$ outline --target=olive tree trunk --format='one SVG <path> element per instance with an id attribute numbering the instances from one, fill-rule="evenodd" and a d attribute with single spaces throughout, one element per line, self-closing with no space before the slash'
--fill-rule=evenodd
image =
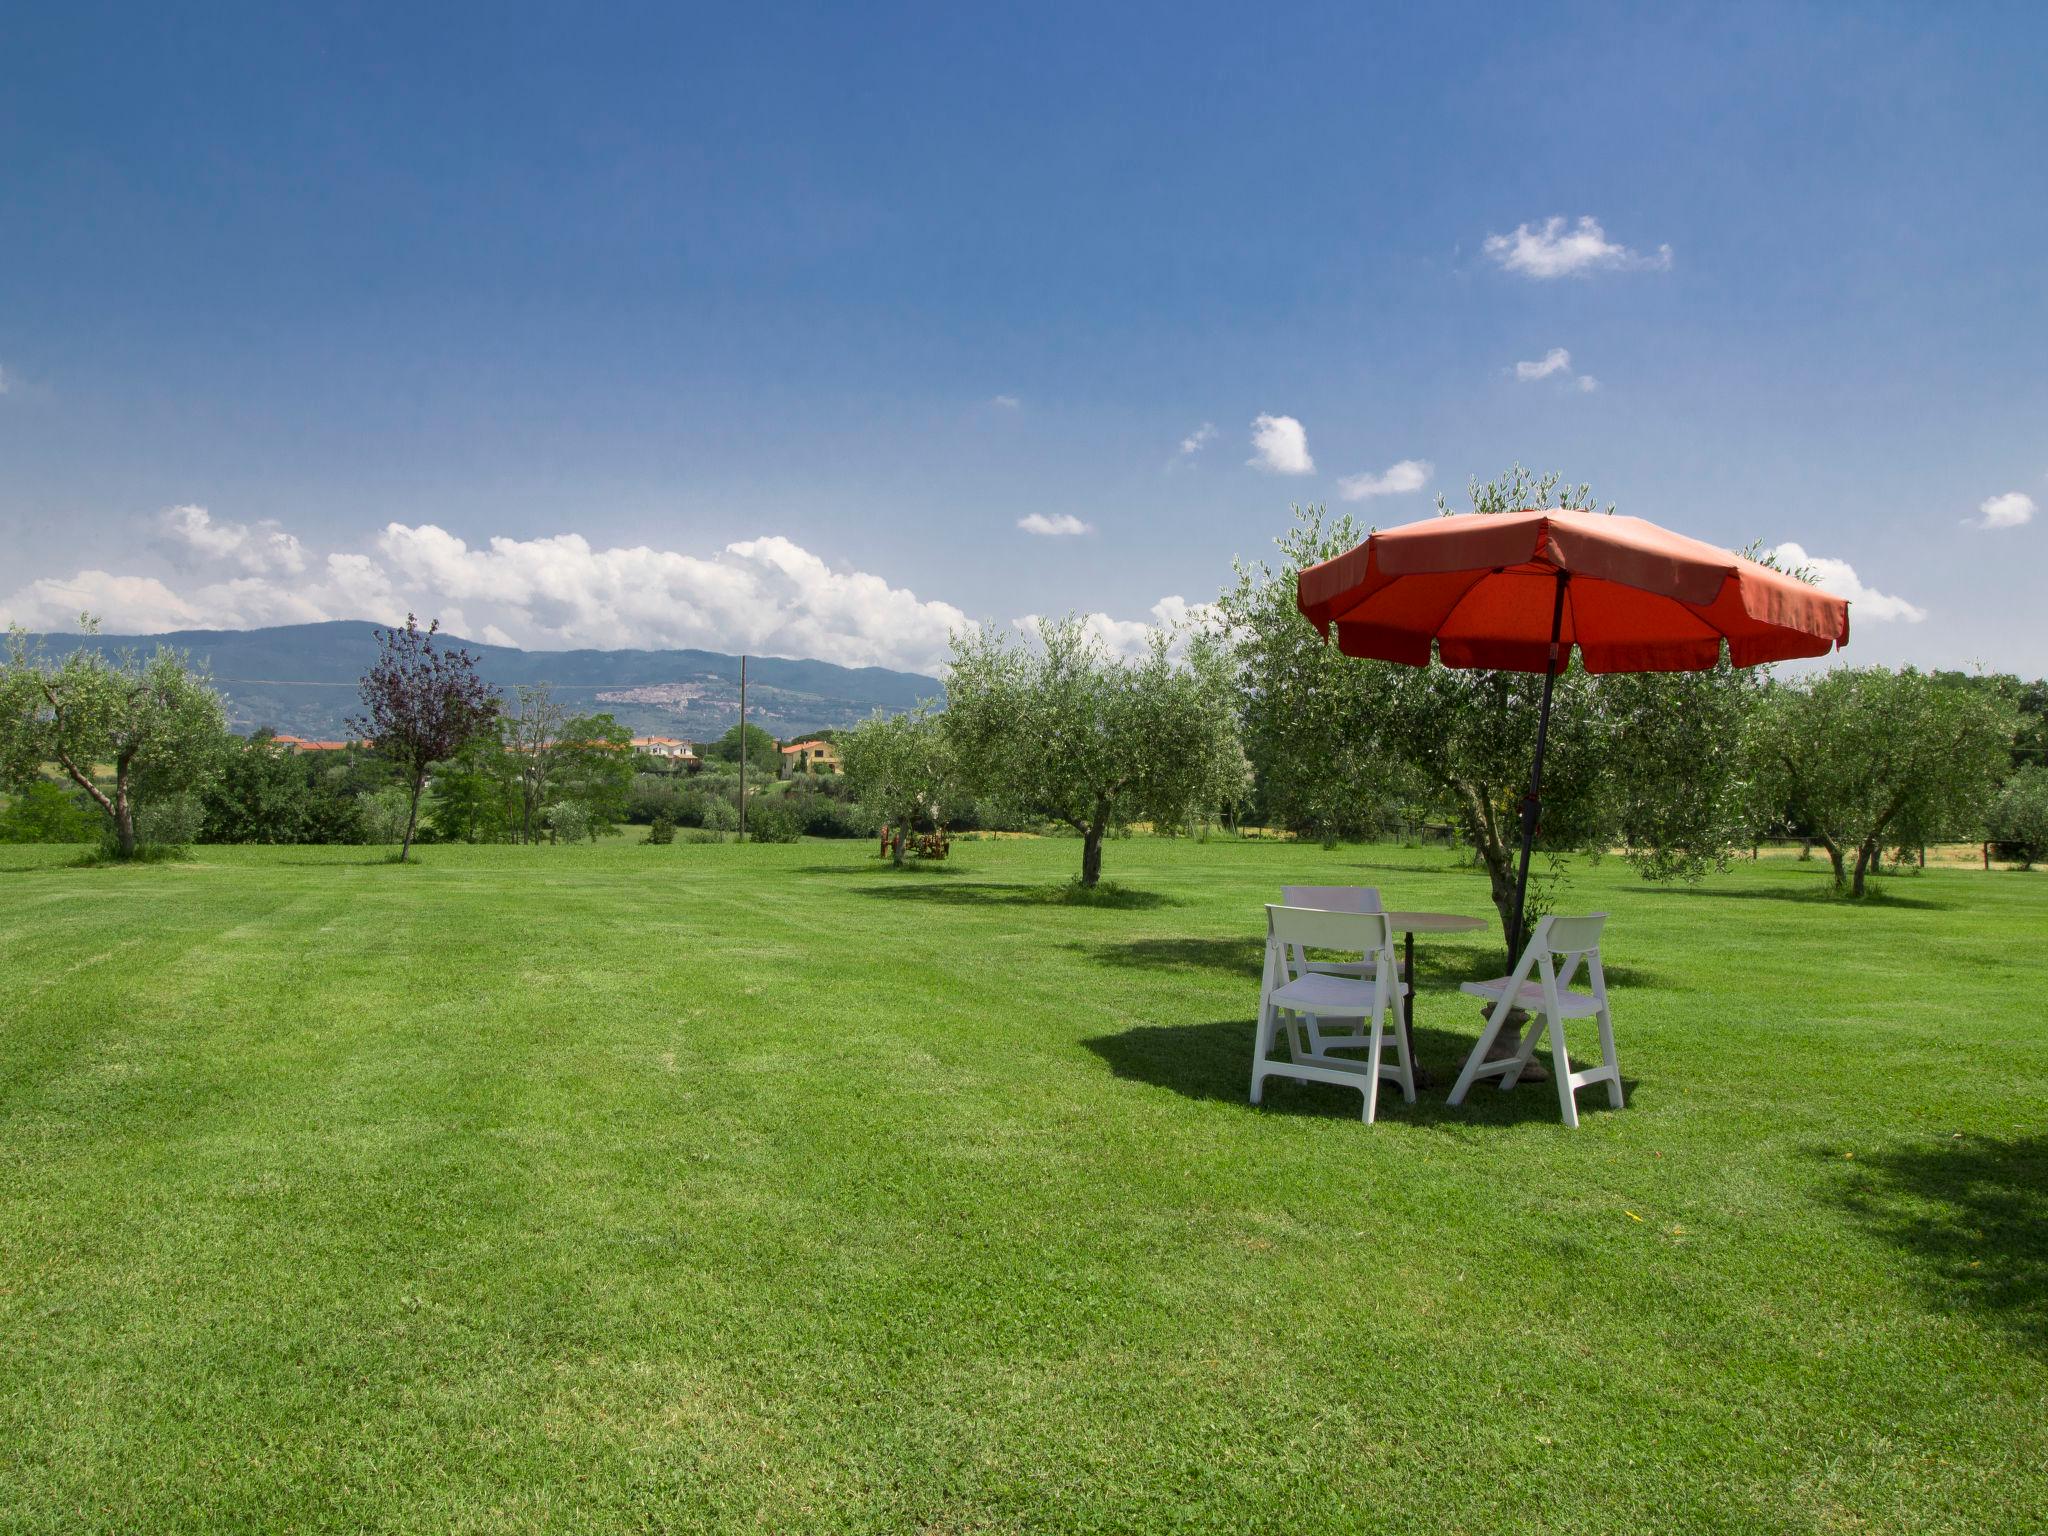
<path id="1" fill-rule="evenodd" d="M 1085 887 L 1097 886 L 1101 875 L 1103 826 L 1098 822 L 1085 829 L 1081 883 Z"/>

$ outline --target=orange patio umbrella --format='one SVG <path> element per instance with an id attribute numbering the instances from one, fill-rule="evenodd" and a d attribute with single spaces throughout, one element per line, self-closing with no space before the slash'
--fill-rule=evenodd
<path id="1" fill-rule="evenodd" d="M 1637 518 L 1566 509 L 1533 509 L 1506 514 L 1448 515 L 1372 534 L 1364 544 L 1298 575 L 1298 609 L 1348 655 L 1426 667 L 1433 653 L 1447 667 L 1541 672 L 1545 675 L 1529 789 L 1522 803 L 1520 855 L 1509 961 L 1519 955 L 1528 869 L 1539 817 L 1542 768 L 1555 678 L 1576 649 L 1589 673 L 1709 670 L 1725 653 L 1735 667 L 1823 655 L 1848 641 L 1848 603 L 1784 573 Z"/>

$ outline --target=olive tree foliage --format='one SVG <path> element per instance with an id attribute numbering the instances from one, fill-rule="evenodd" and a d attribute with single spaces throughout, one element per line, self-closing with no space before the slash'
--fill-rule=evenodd
<path id="1" fill-rule="evenodd" d="M 146 659 L 129 650 L 110 655 L 94 647 L 78 647 L 54 665 L 19 627 L 10 630 L 4 662 L 0 662 L 0 778 L 18 788 L 38 781 L 46 764 L 54 764 L 105 817 L 116 852 L 125 859 L 137 852 L 137 788 L 146 781 L 151 794 L 170 796 L 198 789 L 213 770 L 226 726 L 220 697 L 182 653 L 160 646 Z M 98 628 L 90 616 L 80 616 L 87 634 Z M 101 768 L 111 770 L 111 786 L 101 783 Z"/>
<path id="2" fill-rule="evenodd" d="M 2048 857 L 2048 768 L 2035 763 L 2016 768 L 1989 809 L 1986 828 L 1991 838 L 2008 845 L 2008 851 L 2028 868 Z"/>
<path id="3" fill-rule="evenodd" d="M 1243 746 L 1255 773 L 1261 814 L 1278 825 L 1325 840 L 1369 835 L 1387 803 L 1423 800 L 1422 780 L 1382 739 L 1390 721 L 1389 668 L 1345 657 L 1297 612 L 1294 576 L 1301 570 L 1360 542 L 1366 535 L 1347 514 L 1328 519 L 1322 507 L 1296 508 L 1294 525 L 1278 540 L 1279 563 L 1236 561 L 1234 583 L 1221 594 L 1217 606 L 1229 648 Z"/>
<path id="4" fill-rule="evenodd" d="M 891 844 L 893 861 L 900 866 L 904 862 L 907 833 L 919 820 L 928 819 L 937 827 L 943 827 L 946 807 L 954 801 L 957 781 L 952 745 L 942 717 L 926 704 L 896 715 L 878 713 L 841 735 L 837 743 L 846 779 L 862 806 L 895 834 Z"/>
<path id="5" fill-rule="evenodd" d="M 1368 535 L 1351 518 L 1299 507 L 1273 561 L 1238 564 L 1234 583 L 1218 600 L 1234 663 L 1244 733 L 1267 800 L 1296 827 L 1341 826 L 1350 807 L 1401 796 L 1448 818 L 1484 869 L 1504 936 L 1513 918 L 1521 798 L 1526 794 L 1543 683 L 1541 674 L 1408 666 L 1345 656 L 1298 613 L 1295 581 L 1302 570 L 1354 547 Z M 1747 797 L 1740 773 L 1742 726 L 1760 689 L 1758 678 L 1725 665 L 1701 673 L 1589 675 L 1576 658 L 1556 679 L 1545 764 L 1537 846 L 1552 857 L 1618 848 L 1649 879 L 1695 878 L 1725 861 L 1746 825 Z M 1516 467 L 1492 482 L 1472 484 L 1470 510 L 1488 515 L 1538 507 L 1590 507 L 1591 488 Z M 1530 893 L 1529 920 L 1545 910 L 1545 881 Z"/>
<path id="6" fill-rule="evenodd" d="M 1838 669 L 1769 688 L 1746 741 L 1756 791 L 1763 803 L 1784 809 L 1795 827 L 1813 838 L 1830 855 L 1835 885 L 1861 897 L 1885 847 L 1913 847 L 1946 837 L 1979 835 L 2009 761 L 2014 722 L 2008 706 L 1994 693 L 1944 683 L 1910 668 L 1896 672 L 1876 667 Z"/>
<path id="7" fill-rule="evenodd" d="M 551 803 L 550 786 L 555 751 L 566 716 L 565 708 L 554 700 L 548 683 L 516 686 L 511 705 L 500 714 L 499 733 L 507 756 L 501 760 L 513 777 L 518 803 L 517 833 L 521 842 L 532 843 L 538 839 L 546 807 Z"/>
<path id="8" fill-rule="evenodd" d="M 1080 884 L 1093 887 L 1100 879 L 1103 840 L 1142 819 L 1170 832 L 1236 803 L 1247 787 L 1225 652 L 1214 637 L 1196 630 L 1154 631 L 1144 656 L 1130 661 L 1113 656 L 1081 620 L 1071 617 L 1038 622 L 1034 644 L 992 627 L 955 635 L 948 673 L 945 728 L 964 787 L 979 798 L 1001 801 L 1072 828 L 1084 840 Z"/>

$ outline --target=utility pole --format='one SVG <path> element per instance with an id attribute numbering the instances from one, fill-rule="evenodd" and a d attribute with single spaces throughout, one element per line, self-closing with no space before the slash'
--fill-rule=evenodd
<path id="1" fill-rule="evenodd" d="M 748 791 L 747 777 L 746 692 L 746 655 L 741 656 L 739 692 L 740 738 L 741 753 L 740 762 L 741 768 L 738 813 L 739 829 L 738 838 L 743 844 L 746 837 L 746 814 Z"/>

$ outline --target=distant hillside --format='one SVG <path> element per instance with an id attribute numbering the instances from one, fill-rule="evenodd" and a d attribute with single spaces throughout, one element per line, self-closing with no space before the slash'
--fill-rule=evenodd
<path id="1" fill-rule="evenodd" d="M 238 631 L 187 631 L 148 636 L 42 636 L 52 655 L 80 647 L 152 649 L 158 642 L 185 651 L 208 668 L 227 700 L 231 725 L 241 733 L 263 727 L 319 739 L 340 736 L 357 704 L 357 682 L 375 658 L 374 626 L 364 622 L 332 622 Z M 738 657 L 700 650 L 535 651 L 457 640 L 479 659 L 479 672 L 497 688 L 546 681 L 571 712 L 608 711 L 637 734 L 667 734 L 697 740 L 714 738 L 738 721 Z M 748 718 L 776 735 L 855 724 L 877 710 L 901 711 L 943 692 L 935 678 L 878 668 L 849 668 L 825 661 L 751 657 L 748 662 Z"/>

